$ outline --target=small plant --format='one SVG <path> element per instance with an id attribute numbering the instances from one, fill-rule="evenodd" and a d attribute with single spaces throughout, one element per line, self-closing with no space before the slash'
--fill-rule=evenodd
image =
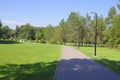
<path id="1" fill-rule="evenodd" d="M 118 46 L 118 50 L 120 50 L 120 43 Z"/>
<path id="2" fill-rule="evenodd" d="M 40 35 L 36 34 L 36 43 L 39 43 L 39 36 Z"/>
<path id="3" fill-rule="evenodd" d="M 40 43 L 46 43 L 46 41 L 42 38 L 40 41 Z"/>

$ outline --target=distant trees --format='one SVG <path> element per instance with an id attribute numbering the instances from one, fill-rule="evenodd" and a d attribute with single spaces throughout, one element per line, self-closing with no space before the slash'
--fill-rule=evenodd
<path id="1" fill-rule="evenodd" d="M 2 39 L 9 39 L 11 36 L 11 29 L 7 26 L 3 26 L 2 29 Z"/>
<path id="2" fill-rule="evenodd" d="M 2 33 L 1 34 L 2 29 L 2 23 L 0 19 L 0 37 L 1 39 Z"/>
<path id="3" fill-rule="evenodd" d="M 35 32 L 34 27 L 29 24 L 26 24 L 21 26 L 18 28 L 17 26 L 16 31 L 19 30 L 18 33 L 18 38 L 26 39 L 30 40 L 34 40 L 35 38 Z"/>
<path id="4" fill-rule="evenodd" d="M 112 7 L 111 7 L 108 13 L 108 18 L 111 19 L 115 16 L 113 15 L 116 15 L 116 10 L 114 6 Z"/>
<path id="5" fill-rule="evenodd" d="M 104 33 L 105 39 L 105 40 L 107 44 L 106 43 L 107 46 L 112 48 L 113 46 L 114 48 L 118 47 L 119 44 L 120 46 L 120 32 L 119 34 L 120 30 L 119 32 L 120 28 L 120 14 L 117 14 L 115 7 L 111 7 L 108 12 L 108 17 L 105 19 L 106 23 L 106 28 Z M 119 11 L 120 9 L 120 4 L 117 4 Z"/>
<path id="6" fill-rule="evenodd" d="M 0 20 L 0 38 L 7 39 L 11 38 L 14 39 L 19 39 L 32 40 L 38 43 L 40 42 L 42 43 L 46 43 L 46 42 L 54 44 L 59 44 L 74 43 L 72 44 L 79 46 L 77 47 L 84 46 L 92 46 L 90 45 L 94 44 L 94 38 L 95 32 L 94 34 L 95 28 L 96 18 L 95 18 L 96 16 L 93 17 L 93 20 L 90 15 L 86 14 L 86 16 L 85 17 L 79 14 L 81 13 L 77 12 L 71 12 L 66 20 L 62 19 L 61 20 L 57 26 L 53 26 L 49 24 L 48 26 L 43 27 L 39 27 L 33 26 L 28 23 L 24 25 L 19 26 L 17 25 L 15 30 L 12 30 L 8 27 L 10 26 L 2 26 L 2 22 Z M 99 46 L 103 46 L 105 45 L 109 47 L 118 47 L 119 44 L 120 46 L 120 14 L 117 14 L 115 7 L 113 5 L 108 11 L 108 15 L 105 19 L 102 15 L 100 17 L 98 14 L 97 19 L 97 45 Z M 120 9 L 120 4 L 118 4 L 118 9 Z"/>
<path id="7" fill-rule="evenodd" d="M 84 24 L 83 26 L 84 20 L 83 22 L 84 18 L 85 17 L 80 16 L 80 14 L 75 12 L 71 12 L 71 13 L 68 18 L 67 20 L 67 24 L 68 24 L 70 31 L 69 29 L 72 40 L 71 38 L 71 42 L 74 42 L 74 45 L 77 45 L 77 43 L 79 47 L 80 45 L 80 43 L 83 42 L 84 30 Z"/>
<path id="8" fill-rule="evenodd" d="M 119 3 L 117 4 L 119 11 L 120 9 L 120 0 L 119 1 Z"/>
<path id="9" fill-rule="evenodd" d="M 109 42 L 112 48 L 113 47 L 118 47 L 116 46 L 120 44 L 120 14 L 116 15 L 112 20 L 112 27 L 111 27 L 109 32 L 110 36 L 109 34 L 110 37 Z"/>
<path id="10" fill-rule="evenodd" d="M 63 18 L 59 24 L 60 28 L 60 33 L 61 37 L 60 41 L 61 39 L 62 44 L 65 44 L 67 39 L 66 40 L 67 30 L 67 24 L 64 20 Z"/>

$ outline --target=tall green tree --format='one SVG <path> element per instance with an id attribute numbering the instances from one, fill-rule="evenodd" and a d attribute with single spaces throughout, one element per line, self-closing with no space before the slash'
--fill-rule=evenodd
<path id="1" fill-rule="evenodd" d="M 89 45 L 90 41 L 90 28 L 91 30 L 90 26 L 91 20 L 91 16 L 87 15 L 89 14 L 87 13 L 85 18 L 86 20 L 85 24 L 86 24 L 84 28 L 84 34 L 85 32 L 84 37 L 84 42 L 86 45 L 87 46 L 91 46 Z"/>
<path id="2" fill-rule="evenodd" d="M 2 38 L 5 39 L 9 39 L 11 36 L 11 28 L 10 30 L 9 26 L 3 26 L 2 29 Z"/>
<path id="3" fill-rule="evenodd" d="M 120 0 L 119 1 L 119 3 L 117 4 L 119 11 L 120 9 Z"/>
<path id="4" fill-rule="evenodd" d="M 81 29 L 80 28 L 81 22 L 80 21 L 80 17 L 79 13 L 73 12 L 72 11 L 67 20 L 67 22 L 68 24 L 70 28 L 68 29 L 71 29 L 70 33 L 71 31 L 72 43 L 73 41 L 76 46 L 77 42 L 79 43 L 80 41 L 80 36 L 79 32 Z"/>
<path id="5" fill-rule="evenodd" d="M 25 24 L 25 25 L 20 26 L 18 34 L 19 38 L 26 39 L 32 40 L 30 39 L 35 40 L 35 29 L 34 31 L 35 28 L 29 24 Z"/>
<path id="6" fill-rule="evenodd" d="M 112 20 L 112 27 L 110 29 L 110 37 L 109 41 L 112 46 L 115 47 L 120 44 L 120 14 L 116 15 Z"/>
<path id="7" fill-rule="evenodd" d="M 54 34 L 54 27 L 53 26 L 49 24 L 48 26 L 44 28 L 44 35 L 47 41 L 49 42 L 53 36 Z"/>
<path id="8" fill-rule="evenodd" d="M 61 32 L 60 30 L 61 36 L 61 40 L 64 45 L 66 41 L 67 27 L 66 29 L 67 25 L 67 24 L 64 20 L 63 18 L 59 24 L 60 28 L 61 26 Z"/>
<path id="9" fill-rule="evenodd" d="M 108 14 L 108 18 L 111 19 L 116 15 L 116 10 L 114 6 L 110 8 Z"/>
<path id="10" fill-rule="evenodd" d="M 0 19 L 0 39 L 2 35 L 2 31 L 1 33 L 2 29 L 2 23 Z"/>
<path id="11" fill-rule="evenodd" d="M 108 13 L 108 17 L 105 18 L 105 22 L 107 27 L 110 27 L 112 25 L 111 22 L 112 18 L 116 15 L 116 10 L 114 6 L 113 6 L 109 9 Z"/>
<path id="12" fill-rule="evenodd" d="M 98 21 L 97 30 L 97 37 L 98 39 L 97 40 L 98 44 L 102 46 L 104 42 L 104 37 L 105 25 L 105 21 L 102 15 L 99 17 L 98 16 L 98 20 L 96 21 Z"/>

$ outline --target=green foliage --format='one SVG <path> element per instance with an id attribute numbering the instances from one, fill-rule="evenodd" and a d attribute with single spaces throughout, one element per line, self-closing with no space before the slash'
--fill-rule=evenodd
<path id="1" fill-rule="evenodd" d="M 37 37 L 36 39 L 36 43 L 39 43 L 39 41 Z"/>
<path id="2" fill-rule="evenodd" d="M 2 36 L 1 32 L 2 33 L 1 31 L 3 30 L 1 30 L 2 28 L 2 23 L 0 19 L 0 39 Z"/>
<path id="3" fill-rule="evenodd" d="M 119 1 L 119 3 L 117 4 L 119 11 L 120 9 L 120 0 Z"/>
<path id="4" fill-rule="evenodd" d="M 35 40 L 35 32 L 34 27 L 29 24 L 24 25 L 20 26 L 20 28 L 17 27 L 16 29 L 20 32 L 18 32 L 18 37 L 22 39 L 24 39 Z"/>
<path id="5" fill-rule="evenodd" d="M 76 41 L 78 44 L 82 43 L 83 45 L 83 40 L 85 32 L 84 33 L 84 28 L 86 23 L 86 19 L 82 16 L 80 16 L 80 14 L 75 12 L 71 12 L 71 13 L 68 18 L 67 20 L 67 24 L 68 24 L 70 30 L 68 31 L 70 31 L 69 35 L 72 39 L 71 38 L 71 43 L 73 41 L 76 45 Z M 71 33 L 72 33 L 72 34 L 71 35 Z"/>
<path id="6" fill-rule="evenodd" d="M 39 43 L 39 36 L 40 35 L 36 34 L 36 43 Z"/>
<path id="7" fill-rule="evenodd" d="M 57 42 L 53 36 L 50 40 L 51 45 L 52 44 L 56 44 Z"/>
<path id="8" fill-rule="evenodd" d="M 113 47 L 114 43 L 111 41 L 110 41 L 106 43 L 106 46 L 109 48 L 113 48 L 114 46 Z"/>
<path id="9" fill-rule="evenodd" d="M 118 46 L 118 50 L 120 50 L 120 43 Z"/>
<path id="10" fill-rule="evenodd" d="M 64 44 L 62 41 L 58 40 L 56 43 L 61 45 Z"/>
<path id="11" fill-rule="evenodd" d="M 0 44 L 19 44 L 19 42 L 11 40 L 0 40 Z"/>
<path id="12" fill-rule="evenodd" d="M 54 44 L 63 44 L 67 43 L 67 42 L 76 44 L 82 46 L 85 44 L 87 45 L 85 46 L 89 46 L 90 44 L 94 44 L 95 29 L 96 23 L 96 17 L 95 15 L 93 19 L 90 18 L 92 17 L 87 14 L 86 17 L 80 15 L 80 13 L 76 12 L 71 12 L 68 17 L 66 21 L 63 18 L 60 22 L 58 26 L 55 26 L 49 25 L 45 27 L 36 27 L 29 24 L 22 25 L 20 26 L 16 26 L 16 30 L 9 30 L 11 29 L 7 26 L 2 27 L 0 33 L 3 32 L 2 37 L 5 39 L 9 39 L 11 35 L 13 39 L 21 39 L 30 40 L 38 43 L 40 41 L 42 43 L 46 43 L 46 42 Z M 115 7 L 111 7 L 109 11 L 108 12 L 108 17 L 104 18 L 102 17 L 104 16 L 97 16 L 97 45 L 101 46 L 105 44 L 110 47 L 117 47 L 120 42 L 120 37 L 119 39 L 120 34 L 119 31 L 120 33 L 119 25 L 120 27 L 119 20 L 120 22 L 119 15 L 116 15 L 116 12 Z"/>
<path id="13" fill-rule="evenodd" d="M 116 13 L 116 10 L 114 6 L 110 8 L 108 14 L 108 18 L 111 19 L 113 18 Z"/>
<path id="14" fill-rule="evenodd" d="M 60 23 L 59 23 L 61 31 L 60 30 L 61 35 L 60 33 L 61 37 L 61 39 L 57 42 L 59 45 L 59 41 L 61 40 L 63 44 L 66 43 L 67 38 L 66 40 L 67 37 L 66 34 L 67 36 L 67 30 L 68 32 L 67 28 L 67 24 L 64 20 L 63 18 Z"/>
<path id="15" fill-rule="evenodd" d="M 2 38 L 5 39 L 9 39 L 11 36 L 11 28 L 10 30 L 9 26 L 3 26 L 2 29 Z"/>
<path id="16" fill-rule="evenodd" d="M 46 41 L 42 38 L 40 41 L 40 43 L 46 43 Z"/>
<path id="17" fill-rule="evenodd" d="M 109 42 L 113 47 L 117 47 L 118 44 L 119 46 L 120 42 L 120 32 L 119 34 L 120 30 L 120 26 L 119 28 L 120 24 L 120 21 L 119 23 L 120 19 L 120 15 L 118 15 L 114 16 L 114 18 L 112 20 L 112 26 L 109 31 L 111 32 L 109 32 L 110 36 L 109 34 L 110 37 Z"/>

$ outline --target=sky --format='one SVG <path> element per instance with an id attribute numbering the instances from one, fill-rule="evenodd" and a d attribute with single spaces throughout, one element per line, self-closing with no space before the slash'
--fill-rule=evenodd
<path id="1" fill-rule="evenodd" d="M 46 26 L 50 24 L 54 26 L 58 25 L 62 18 L 63 19 L 67 20 L 68 17 L 71 12 L 79 12 L 80 14 L 80 15 L 84 16 L 88 13 L 89 15 L 94 16 L 91 12 L 95 12 L 99 15 L 104 15 L 102 16 L 106 17 L 110 8 L 110 7 L 115 6 L 117 9 L 118 0 L 0 0 L 0 19 L 4 26 L 7 25 L 12 29 L 15 29 L 16 25 L 20 25 L 19 26 L 24 24 L 29 23 L 34 26 Z"/>

